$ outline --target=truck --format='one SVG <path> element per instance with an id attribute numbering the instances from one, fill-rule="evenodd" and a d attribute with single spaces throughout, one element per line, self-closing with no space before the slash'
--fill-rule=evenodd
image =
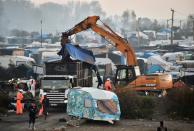
<path id="1" fill-rule="evenodd" d="M 86 63 L 76 60 L 75 61 L 67 62 L 59 60 L 56 61 L 46 62 L 45 61 L 44 68 L 44 74 L 40 79 L 40 84 L 41 89 L 40 94 L 46 93 L 50 103 L 51 108 L 52 107 L 62 107 L 66 105 L 67 101 L 67 96 L 65 92 L 70 88 L 77 87 L 91 87 L 92 85 L 92 72 L 90 69 L 90 65 Z"/>
<path id="2" fill-rule="evenodd" d="M 93 31 L 99 35 L 104 38 L 109 42 L 119 51 L 125 56 L 127 65 L 117 65 L 116 73 L 114 77 L 114 83 L 116 90 L 116 92 L 125 92 L 129 90 L 141 91 L 145 92 L 156 91 L 162 92 L 173 87 L 172 79 L 171 75 L 165 73 L 161 73 L 146 75 L 141 74 L 138 64 L 136 56 L 131 43 L 127 41 L 116 33 L 106 24 L 101 21 L 99 16 L 90 16 L 85 19 L 84 20 L 77 24 L 72 28 L 62 33 L 61 40 L 61 45 L 64 46 L 69 43 L 69 38 L 70 36 L 81 32 L 89 29 Z M 102 22 L 102 25 L 97 24 L 98 20 Z"/>

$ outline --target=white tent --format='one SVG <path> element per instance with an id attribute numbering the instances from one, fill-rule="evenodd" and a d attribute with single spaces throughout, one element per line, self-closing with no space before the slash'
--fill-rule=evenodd
<path id="1" fill-rule="evenodd" d="M 150 65 L 159 65 L 165 69 L 167 71 L 168 71 L 172 68 L 173 64 L 164 60 L 158 55 L 153 55 L 155 56 L 150 56 L 147 60 L 148 67 Z"/>
<path id="2" fill-rule="evenodd" d="M 175 62 L 176 60 L 180 60 L 184 57 L 184 53 L 182 52 L 176 52 L 174 53 L 166 53 L 162 56 L 162 60 L 163 59 L 167 61 L 170 61 Z"/>

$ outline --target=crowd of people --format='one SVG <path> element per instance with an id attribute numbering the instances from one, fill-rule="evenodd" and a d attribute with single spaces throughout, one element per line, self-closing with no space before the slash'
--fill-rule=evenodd
<path id="1" fill-rule="evenodd" d="M 35 122 L 36 118 L 43 116 L 44 116 L 45 121 L 46 119 L 48 114 L 49 104 L 49 99 L 47 98 L 47 94 L 45 93 L 40 96 L 39 102 L 36 101 L 36 98 L 32 97 L 32 99 L 28 100 L 28 104 L 30 105 L 26 106 L 29 108 L 27 108 L 29 113 L 29 128 L 34 130 L 35 128 Z M 16 96 L 16 115 L 22 115 L 23 113 L 24 106 L 22 105 L 22 101 L 24 101 L 23 89 L 19 89 Z"/>

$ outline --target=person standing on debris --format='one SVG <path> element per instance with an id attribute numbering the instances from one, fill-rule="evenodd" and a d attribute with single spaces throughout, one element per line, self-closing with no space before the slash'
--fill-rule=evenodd
<path id="1" fill-rule="evenodd" d="M 104 86 L 105 90 L 110 91 L 112 90 L 111 81 L 110 83 L 110 78 L 107 78 L 106 82 L 105 80 L 105 85 Z"/>
<path id="2" fill-rule="evenodd" d="M 35 122 L 37 111 L 37 107 L 35 103 L 35 99 L 34 101 L 33 99 L 30 105 L 29 112 L 29 128 L 31 128 L 31 122 L 32 124 L 32 129 L 35 130 Z"/>
<path id="3" fill-rule="evenodd" d="M 42 102 L 43 108 L 43 113 L 45 117 L 45 121 L 46 119 L 48 114 L 49 104 L 49 99 L 47 97 L 46 92 L 44 95 L 44 98 Z"/>
<path id="4" fill-rule="evenodd" d="M 39 102 L 40 102 L 41 107 L 39 111 L 39 114 L 37 115 L 42 116 L 43 112 L 43 106 L 42 101 L 43 103 L 44 96 L 45 95 L 41 94 Z"/>
<path id="5" fill-rule="evenodd" d="M 23 114 L 23 109 L 21 101 L 23 100 L 23 97 L 22 90 L 19 90 L 16 97 L 16 114 L 18 115 Z"/>

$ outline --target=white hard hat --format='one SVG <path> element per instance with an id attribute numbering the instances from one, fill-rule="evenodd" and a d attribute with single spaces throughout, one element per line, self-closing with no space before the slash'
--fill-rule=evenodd
<path id="1" fill-rule="evenodd" d="M 110 81 L 110 78 L 107 78 L 108 81 Z"/>
<path id="2" fill-rule="evenodd" d="M 23 92 L 23 90 L 21 89 L 17 90 L 20 92 Z"/>
<path id="3" fill-rule="evenodd" d="M 48 94 L 44 92 L 43 95 L 44 96 Z"/>

